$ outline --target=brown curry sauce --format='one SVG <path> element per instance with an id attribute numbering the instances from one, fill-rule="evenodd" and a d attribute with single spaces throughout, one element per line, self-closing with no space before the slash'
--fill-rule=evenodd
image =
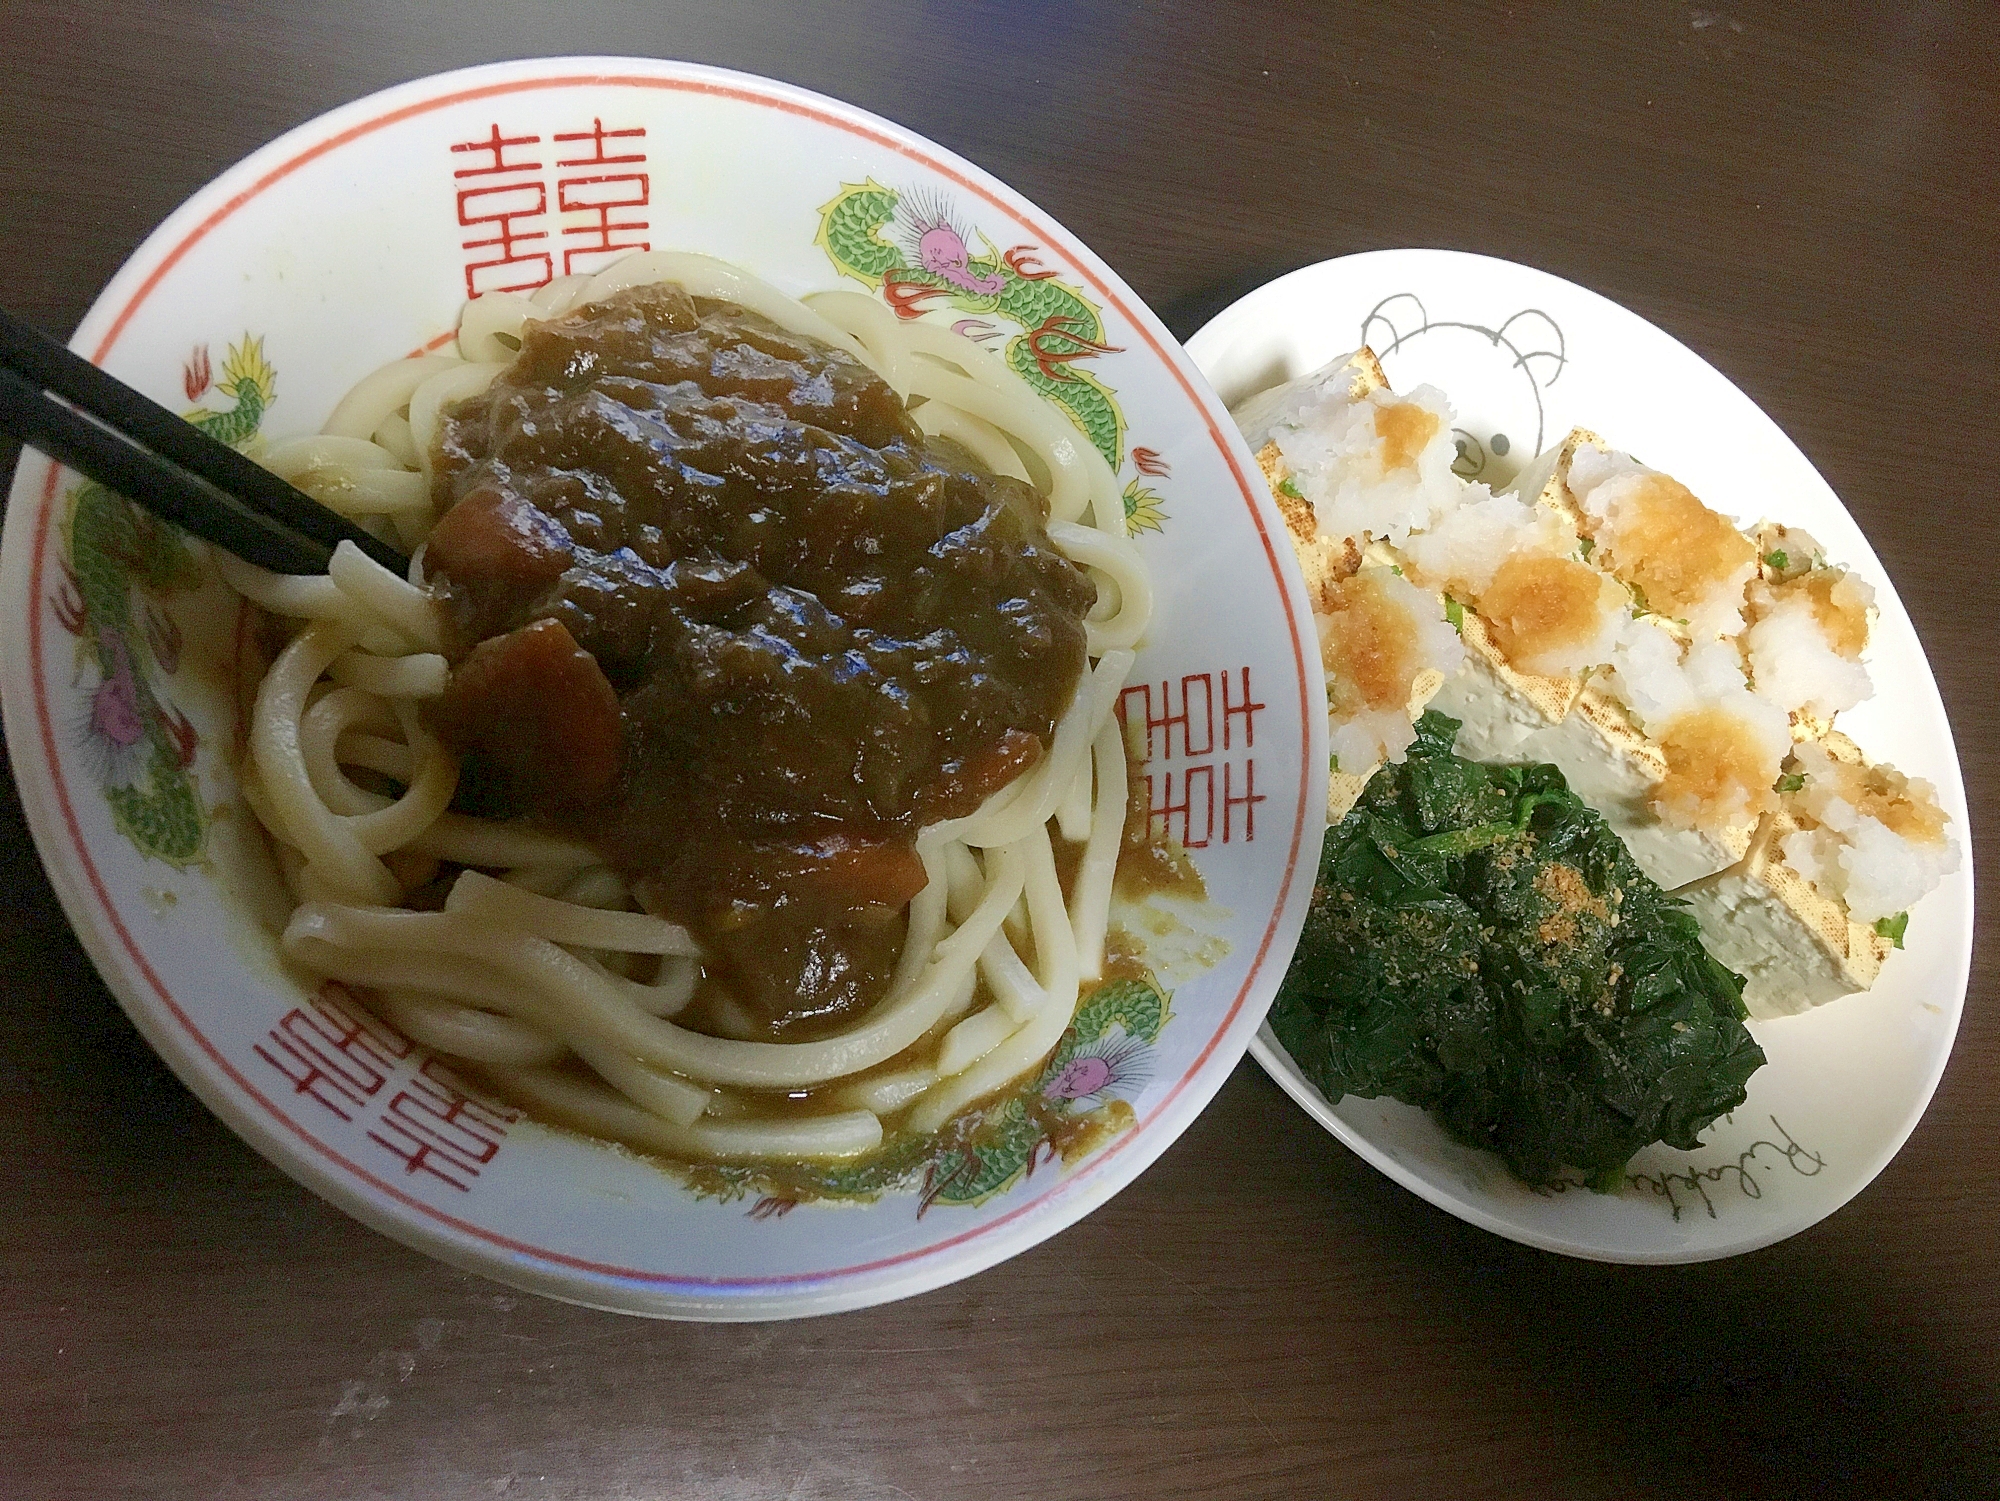
<path id="1" fill-rule="evenodd" d="M 589 842 L 646 894 L 648 905 L 694 929 L 712 957 L 711 973 L 770 1038 L 798 1039 L 830 1031 L 880 998 L 904 936 L 903 908 L 925 880 L 913 844 L 919 827 L 968 812 L 1042 755 L 1086 665 L 1083 617 L 1095 594 L 1086 574 L 1049 543 L 1040 496 L 1024 483 L 987 474 L 957 445 L 925 437 L 890 386 L 849 354 L 664 284 L 631 289 L 525 331 L 519 357 L 484 393 L 445 412 L 433 465 L 437 523 L 426 556 L 447 617 L 454 673 L 431 723 L 462 759 L 461 811 L 517 817 Z"/>

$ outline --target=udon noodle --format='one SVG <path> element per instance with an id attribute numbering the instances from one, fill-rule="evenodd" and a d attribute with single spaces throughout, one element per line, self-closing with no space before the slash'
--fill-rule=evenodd
<path id="1" fill-rule="evenodd" d="M 555 1123 L 681 1160 L 763 1162 L 867 1155 L 894 1129 L 929 1133 L 1034 1069 L 1061 1040 L 1084 986 L 1103 975 L 1109 907 L 1126 811 L 1126 755 L 1114 708 L 1152 609 L 1112 471 L 1082 435 L 992 354 L 942 327 L 905 320 L 858 292 L 823 292 L 799 302 L 736 268 L 702 256 L 641 253 L 593 277 L 561 278 L 529 296 L 487 294 L 464 307 L 456 352 L 396 360 L 366 377 L 340 402 L 320 435 L 276 443 L 257 456 L 270 468 L 414 555 L 407 579 L 343 544 L 325 577 L 280 577 L 219 557 L 227 581 L 293 632 L 257 688 L 241 779 L 245 796 L 270 835 L 297 906 L 282 934 L 282 952 L 310 973 L 364 989 L 392 1023 L 430 1050 L 471 1063 L 500 1092 Z M 1043 756 L 967 815 L 921 828 L 916 845 L 926 883 L 907 907 L 906 933 L 886 994 L 832 1034 L 803 1041 L 756 1040 L 683 1024 L 704 969 L 703 946 L 687 928 L 642 910 L 631 883 L 590 846 L 521 822 L 480 819 L 452 810 L 459 767 L 422 712 L 451 679 L 444 631 L 424 575 L 423 548 L 433 522 L 432 454 L 446 408 L 485 389 L 513 358 L 528 320 L 553 318 L 635 285 L 666 281 L 854 355 L 889 382 L 925 433 L 954 440 L 994 473 L 1028 481 L 1046 497 L 1048 538 L 1097 584 L 1097 602 L 1084 621 L 1089 662 Z M 441 862 L 461 869 L 440 910 L 413 910 L 408 898 Z M 1065 893 L 1052 834 L 1081 847 Z"/>

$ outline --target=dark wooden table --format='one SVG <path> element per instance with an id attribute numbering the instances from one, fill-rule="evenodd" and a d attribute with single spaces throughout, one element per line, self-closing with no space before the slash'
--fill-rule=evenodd
<path id="1" fill-rule="evenodd" d="M 9 786 L 0 813 L 0 1487 L 6 1498 L 585 1497 L 839 1498 L 1574 1497 L 1989 1494 L 2000 1488 L 2000 1146 L 1992 1125 L 2000 1068 L 1994 929 L 1983 929 L 1958 1050 L 1927 1117 L 1901 1156 L 1856 1203 L 1788 1243 L 1720 1264 L 1652 1271 L 1568 1262 L 1491 1237 L 1430 1208 L 1346 1154 L 1246 1062 L 1189 1134 L 1132 1189 L 1051 1243 L 970 1281 L 888 1308 L 781 1326 L 652 1324 L 541 1301 L 431 1263 L 321 1204 L 225 1131 L 151 1056 L 93 975 L 40 873 Z M 1094 247 L 1184 334 L 1237 293 L 1288 267 L 1367 247 L 1447 245 L 1523 260 L 1591 286 L 1663 325 L 1716 363 L 1796 438 L 1861 520 L 1918 622 L 1955 722 L 1979 835 L 2000 819 L 1994 655 L 2000 100 L 2000 19 L 1989 0 L 1913 5 L 1457 4 L 676 4 L 48 3 L 0 2 L 0 254 L 6 306 L 66 332 L 129 250 L 190 191 L 279 131 L 376 88 L 432 71 L 523 54 L 626 52 L 710 61 L 774 75 L 878 110 L 966 154 L 1031 195 Z"/>

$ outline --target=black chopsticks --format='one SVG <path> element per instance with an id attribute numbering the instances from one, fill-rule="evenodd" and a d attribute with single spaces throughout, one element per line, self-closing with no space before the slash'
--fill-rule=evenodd
<path id="1" fill-rule="evenodd" d="M 145 507 L 158 516 L 260 567 L 286 574 L 323 573 L 338 542 L 351 541 L 377 562 L 406 577 L 410 561 L 400 552 L 30 326 L 0 310 L 0 429 Z"/>

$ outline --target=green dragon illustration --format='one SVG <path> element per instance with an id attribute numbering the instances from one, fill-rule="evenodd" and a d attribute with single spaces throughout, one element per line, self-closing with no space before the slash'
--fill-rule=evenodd
<path id="1" fill-rule="evenodd" d="M 935 1205 L 974 1206 L 986 1202 L 1051 1160 L 1073 1162 L 1132 1125 L 1137 1118 L 1122 1094 L 1135 1093 L 1151 1075 L 1151 1047 L 1171 1015 L 1169 995 L 1150 979 L 1117 979 L 1098 986 L 1084 1000 L 1059 1046 L 1032 1082 L 961 1121 L 946 1139 L 901 1135 L 875 1155 L 851 1164 L 809 1167 L 780 1183 L 756 1167 L 699 1166 L 683 1169 L 689 1185 L 698 1195 L 728 1202 L 758 1194 L 750 1213 L 759 1219 L 780 1215 L 809 1199 L 872 1200 L 884 1192 L 915 1190 L 920 1215 Z"/>
<path id="2" fill-rule="evenodd" d="M 1126 420 L 1113 391 L 1079 365 L 1091 357 L 1120 351 L 1109 343 L 1099 308 L 1040 264 L 1033 245 L 1017 245 L 1003 252 L 982 234 L 986 253 L 975 257 L 943 198 L 903 193 L 870 180 L 846 185 L 821 209 L 817 241 L 842 273 L 878 290 L 899 317 L 915 319 L 933 299 L 976 316 L 958 320 L 954 329 L 982 343 L 1004 336 L 992 317 L 1015 323 L 1020 331 L 1007 338 L 1001 356 L 1033 389 L 1067 413 L 1116 474 L 1124 467 Z M 1135 476 L 1123 492 L 1128 532 L 1159 529 L 1163 515 L 1158 495 Z M 1140 475 L 1157 476 L 1167 471 L 1150 450 L 1135 447 L 1130 455 Z M 907 244 L 898 244 L 882 232 L 893 225 Z"/>
<path id="3" fill-rule="evenodd" d="M 202 586 L 203 573 L 193 553 L 176 532 L 104 486 L 88 480 L 69 491 L 63 528 L 62 579 L 52 603 L 60 624 L 79 639 L 80 659 L 96 669 L 98 684 L 91 696 L 85 741 L 99 760 L 114 826 L 144 854 L 180 869 L 201 858 L 208 826 L 192 764 L 199 738 L 195 727 L 155 686 L 156 678 L 176 672 L 184 639 L 162 602 Z M 235 399 L 232 409 L 218 412 L 199 408 L 186 413 L 188 420 L 219 440 L 240 446 L 254 435 L 274 395 L 275 375 L 263 356 L 261 340 L 247 337 L 230 349 L 216 391 Z M 190 400 L 197 399 L 210 383 L 206 347 L 197 349 L 183 374 Z"/>
<path id="4" fill-rule="evenodd" d="M 1034 1170 L 1039 1154 L 1046 1148 L 1051 1157 L 1070 1162 L 1134 1122 L 1130 1105 L 1107 1094 L 1115 1084 L 1133 1093 L 1149 1074 L 1150 1048 L 1170 1014 L 1169 997 L 1150 980 L 1125 979 L 1100 985 L 1085 998 L 1064 1037 L 1031 1086 L 990 1110 L 972 1131 L 925 1164 L 922 1208 L 938 1203 L 969 1205 L 982 1204 Z M 1094 1100 L 1104 1102 L 1093 1109 L 1079 1108 Z"/>

